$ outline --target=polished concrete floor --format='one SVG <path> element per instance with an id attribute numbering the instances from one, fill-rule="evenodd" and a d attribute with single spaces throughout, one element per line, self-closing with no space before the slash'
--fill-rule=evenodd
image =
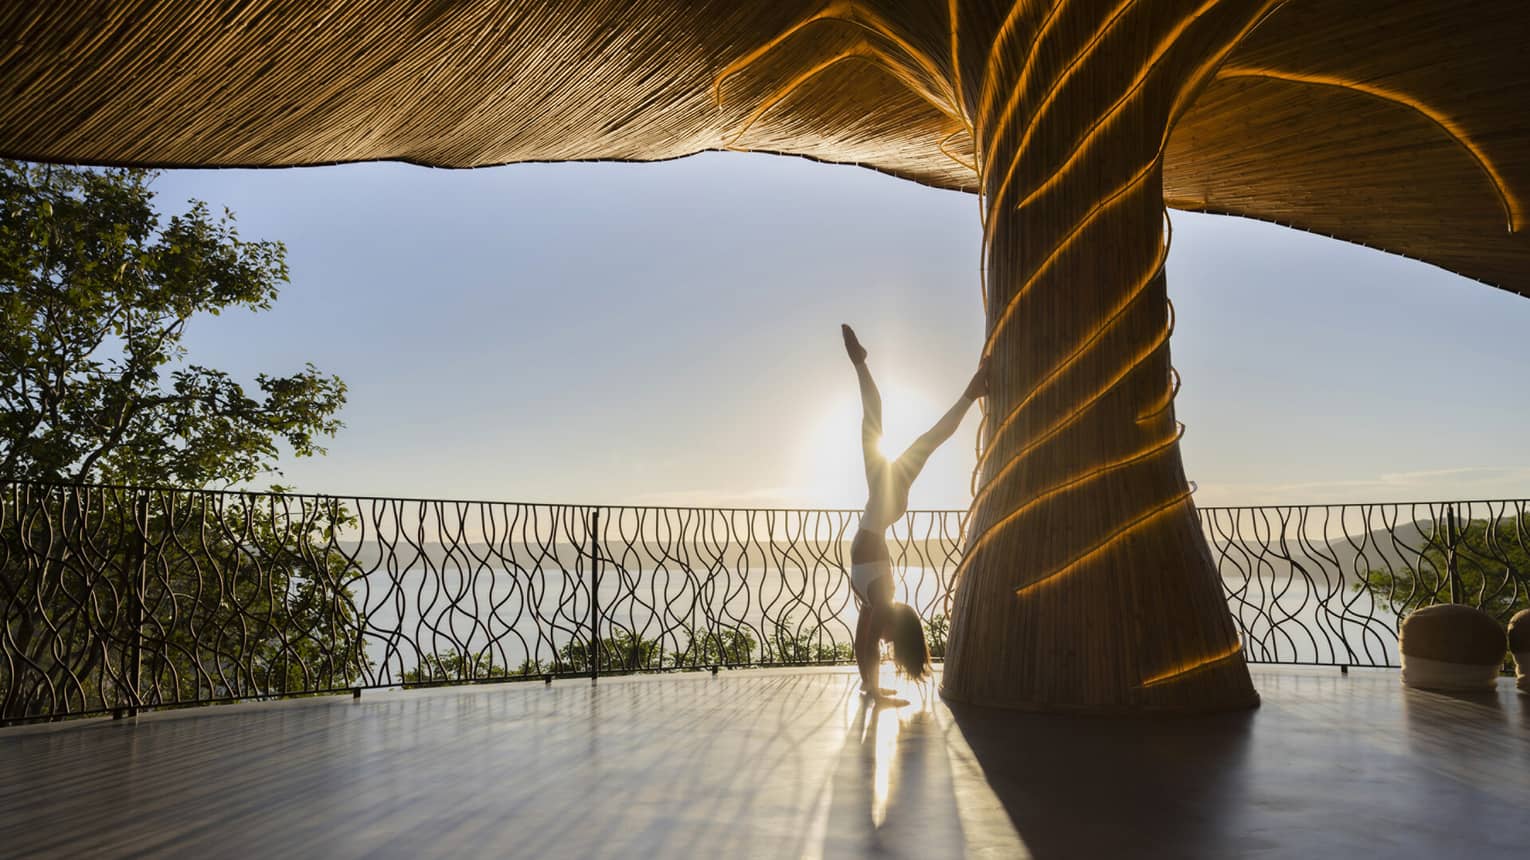
<path id="1" fill-rule="evenodd" d="M 166 712 L 118 722 L 92 721 L 0 729 L 0 856 L 440 857 L 1132 857 L 1453 858 L 1530 857 L 1530 701 L 1504 684 L 1497 695 L 1457 697 L 1401 689 L 1394 672 L 1256 668 L 1264 705 L 1256 712 L 1218 717 L 1141 720 L 1044 716 L 948 706 L 928 691 L 909 689 L 910 706 L 869 711 L 861 705 L 850 670 L 766 671 L 585 681 L 396 692 Z"/>

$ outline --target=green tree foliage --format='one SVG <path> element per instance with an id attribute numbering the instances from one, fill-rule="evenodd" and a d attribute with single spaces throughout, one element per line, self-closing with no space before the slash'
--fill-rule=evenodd
<path id="1" fill-rule="evenodd" d="M 765 655 L 764 662 L 797 663 L 825 663 L 852 662 L 855 658 L 853 646 L 848 642 L 836 642 L 822 629 L 815 631 L 801 629 L 788 617 L 776 630 Z"/>
<path id="2" fill-rule="evenodd" d="M 163 220 L 153 209 L 152 174 L 141 171 L 101 171 L 0 162 L 0 480 L 105 481 L 133 484 L 157 482 L 191 487 L 250 480 L 276 467 L 279 440 L 300 457 L 324 452 L 316 441 L 340 428 L 335 415 L 344 402 L 345 384 L 308 366 L 297 374 L 256 376 L 257 397 L 225 372 L 185 362 L 184 332 L 195 314 L 268 309 L 288 275 L 281 243 L 240 240 L 230 212 L 214 220 L 205 203 L 193 201 L 189 212 Z"/>
<path id="3" fill-rule="evenodd" d="M 628 631 L 623 631 L 611 636 L 602 637 L 597 655 L 599 660 L 598 668 L 602 671 L 634 671 L 649 668 L 658 668 L 656 660 L 660 643 Z M 560 670 L 566 672 L 587 672 L 591 667 L 588 643 L 577 640 L 566 644 L 559 652 Z"/>
<path id="4" fill-rule="evenodd" d="M 745 630 L 733 629 L 710 633 L 698 633 L 683 651 L 672 652 L 668 657 L 674 667 L 704 667 L 726 665 L 741 665 L 750 663 L 756 646 L 755 638 Z"/>
<path id="5" fill-rule="evenodd" d="M 949 634 L 949 620 L 945 614 L 932 616 L 925 624 L 925 630 L 928 649 L 933 660 L 944 660 Z"/>
<path id="6" fill-rule="evenodd" d="M 492 655 L 485 653 L 466 654 L 459 652 L 438 652 L 424 657 L 419 665 L 405 672 L 402 680 L 405 687 L 424 683 L 497 678 L 506 676 L 506 670 L 493 662 Z"/>
<path id="7" fill-rule="evenodd" d="M 1494 521 L 1474 519 L 1462 524 L 1454 542 L 1459 602 L 1479 607 L 1505 622 L 1517 611 L 1530 607 L 1530 513 L 1516 517 L 1512 515 Z M 1371 569 L 1355 588 L 1369 590 L 1380 600 L 1395 608 L 1400 616 L 1424 606 L 1451 602 L 1449 569 L 1450 543 L 1445 527 L 1441 526 L 1439 535 L 1420 550 L 1414 563 L 1391 570 Z"/>
<path id="8" fill-rule="evenodd" d="M 215 218 L 204 203 L 193 201 L 188 212 L 163 219 L 154 209 L 151 172 L 39 166 L 0 160 L 0 486 L 7 488 L 0 516 L 0 718 L 103 707 L 123 702 L 254 695 L 341 686 L 362 667 L 348 563 L 325 548 L 350 517 L 342 507 L 313 500 L 219 502 L 201 494 L 44 490 L 15 481 L 204 487 L 244 482 L 275 470 L 283 443 L 297 457 L 324 453 L 317 441 L 336 432 L 346 386 L 309 365 L 293 375 L 258 374 L 251 391 L 227 373 L 189 362 L 182 338 L 197 315 L 269 308 L 288 276 L 282 244 L 240 240 L 231 212 Z"/>
<path id="9" fill-rule="evenodd" d="M 626 631 L 601 639 L 600 671 L 638 671 L 663 668 L 666 664 L 672 668 L 706 668 L 712 666 L 750 664 L 756 644 L 754 637 L 745 630 L 724 630 L 716 633 L 699 633 L 689 640 L 684 649 L 664 651 L 659 641 Z M 524 660 L 510 675 L 515 676 L 537 676 L 550 672 L 582 673 L 589 672 L 590 664 L 587 643 L 574 640 L 559 650 L 555 661 Z"/>
<path id="10" fill-rule="evenodd" d="M 751 665 L 852 662 L 855 654 L 850 643 L 835 643 L 825 632 L 793 631 L 790 617 L 756 659 L 757 641 L 747 629 L 727 629 L 714 632 L 693 631 L 681 650 L 665 650 L 660 640 L 647 638 L 625 629 L 600 639 L 599 671 L 613 672 Z M 511 672 L 493 663 L 486 654 L 464 655 L 455 651 L 425 656 L 419 665 L 403 674 L 405 686 L 433 681 L 511 677 L 538 677 L 545 673 L 587 673 L 592 668 L 588 641 L 574 639 L 557 650 L 556 660 L 525 660 Z"/>

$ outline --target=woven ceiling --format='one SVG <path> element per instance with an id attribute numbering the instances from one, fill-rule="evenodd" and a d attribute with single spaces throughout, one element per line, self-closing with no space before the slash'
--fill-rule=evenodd
<path id="1" fill-rule="evenodd" d="M 457 167 L 546 160 L 665 159 L 721 148 L 787 153 L 862 165 L 938 187 L 976 190 L 975 152 L 964 118 L 987 98 L 981 80 L 948 81 L 952 53 L 984 55 L 1013 9 L 1009 0 L 860 0 L 567 0 L 268 0 L 264 2 L 66 2 L 4 3 L 0 13 L 0 155 L 33 160 L 153 166 L 287 166 L 384 159 Z M 1234 51 L 1173 133 L 1165 161 L 1165 193 L 1170 206 L 1272 221 L 1407 255 L 1530 297 L 1530 4 L 1519 0 L 1289 0 Z M 1074 0 L 1107 16 L 1123 0 Z"/>

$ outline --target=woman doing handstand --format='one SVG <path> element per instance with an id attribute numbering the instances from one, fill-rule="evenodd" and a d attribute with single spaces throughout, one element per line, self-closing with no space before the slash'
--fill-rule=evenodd
<path id="1" fill-rule="evenodd" d="M 881 397 L 866 364 L 867 352 L 848 325 L 842 325 L 843 342 L 857 373 L 863 409 L 862 446 L 869 497 L 851 548 L 851 584 L 861 606 L 853 644 L 862 680 L 862 692 L 875 698 L 888 698 L 894 692 L 877 686 L 877 670 L 880 659 L 879 641 L 891 641 L 895 662 L 904 674 L 917 681 L 923 679 L 930 671 L 930 659 L 920 618 L 909 605 L 893 601 L 894 586 L 890 555 L 884 536 L 887 529 L 907 512 L 910 486 L 933 451 L 953 434 L 974 401 L 987 393 L 986 368 L 981 365 L 961 397 L 936 424 L 896 459 L 889 462 L 877 447 L 882 433 Z"/>

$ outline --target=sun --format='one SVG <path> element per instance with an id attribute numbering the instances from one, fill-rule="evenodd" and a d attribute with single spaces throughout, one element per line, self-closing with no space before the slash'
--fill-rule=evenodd
<path id="1" fill-rule="evenodd" d="M 837 392 L 824 398 L 819 409 L 807 413 L 816 417 L 804 425 L 799 461 L 802 474 L 799 486 L 806 490 L 813 504 L 831 507 L 858 508 L 865 503 L 866 489 L 860 439 L 862 413 L 858 392 L 853 388 L 847 392 Z M 878 380 L 883 402 L 883 435 L 880 448 L 885 457 L 896 457 L 939 418 L 941 411 L 928 396 L 913 388 Z"/>

